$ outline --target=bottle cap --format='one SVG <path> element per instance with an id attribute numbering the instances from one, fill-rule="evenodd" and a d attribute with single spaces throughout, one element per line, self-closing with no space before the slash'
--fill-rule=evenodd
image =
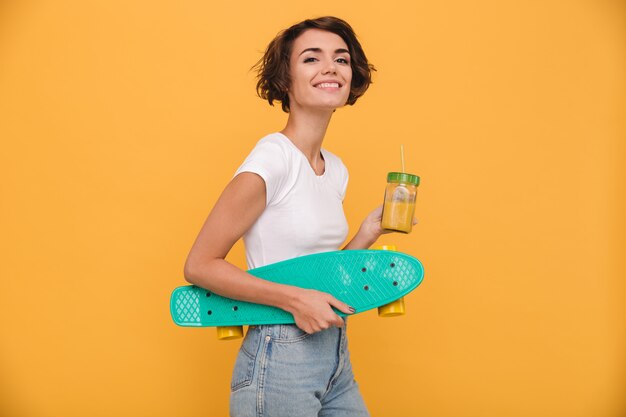
<path id="1" fill-rule="evenodd" d="M 420 177 L 416 175 L 406 173 L 396 172 L 389 172 L 387 177 L 387 181 L 390 182 L 409 183 L 414 185 L 419 186 L 420 181 Z"/>

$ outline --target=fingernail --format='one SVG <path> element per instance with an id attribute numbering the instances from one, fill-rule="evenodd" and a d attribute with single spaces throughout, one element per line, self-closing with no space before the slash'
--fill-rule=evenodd
<path id="1" fill-rule="evenodd" d="M 349 306 L 349 311 L 350 309 L 351 313 L 355 313 L 355 311 L 356 311 L 354 307 Z"/>

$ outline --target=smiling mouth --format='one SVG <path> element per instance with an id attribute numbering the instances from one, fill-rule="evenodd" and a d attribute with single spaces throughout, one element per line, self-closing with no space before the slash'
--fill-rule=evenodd
<path id="1" fill-rule="evenodd" d="M 324 83 L 316 84 L 315 87 L 318 88 L 339 88 L 342 86 L 338 83 L 334 83 L 330 82 L 332 83 Z"/>

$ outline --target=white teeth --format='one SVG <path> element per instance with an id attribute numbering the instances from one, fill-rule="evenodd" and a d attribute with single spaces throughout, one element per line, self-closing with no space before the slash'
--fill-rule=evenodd
<path id="1" fill-rule="evenodd" d="M 318 88 L 339 88 L 339 84 L 337 83 L 321 83 L 315 86 Z"/>

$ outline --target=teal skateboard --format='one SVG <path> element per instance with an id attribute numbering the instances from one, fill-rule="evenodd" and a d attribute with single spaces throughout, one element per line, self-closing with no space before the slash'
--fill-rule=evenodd
<path id="1" fill-rule="evenodd" d="M 378 307 L 387 307 L 386 315 L 398 315 L 393 303 L 412 291 L 421 283 L 424 273 L 422 265 L 416 258 L 400 252 L 385 250 L 346 250 L 321 253 L 304 256 L 268 265 L 248 271 L 251 275 L 274 282 L 322 291 L 353 307 L 359 313 Z M 175 323 L 180 326 L 201 327 L 218 327 L 218 338 L 229 339 L 241 336 L 241 331 L 225 326 L 232 326 L 294 323 L 294 318 L 290 313 L 275 307 L 234 300 L 220 296 L 202 288 L 191 285 L 176 288 L 172 294 L 170 302 L 170 313 Z M 342 317 L 347 314 L 334 310 Z"/>

